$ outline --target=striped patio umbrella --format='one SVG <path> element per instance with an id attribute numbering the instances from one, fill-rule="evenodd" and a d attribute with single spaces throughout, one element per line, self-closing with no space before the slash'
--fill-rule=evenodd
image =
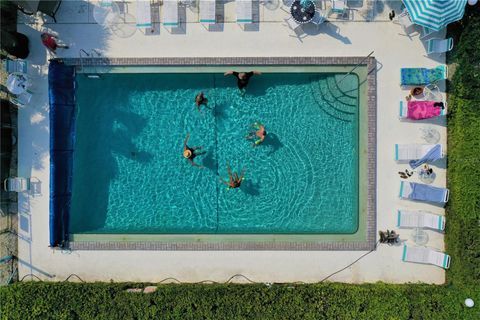
<path id="1" fill-rule="evenodd" d="M 463 17 L 467 0 L 403 0 L 412 20 L 416 24 L 421 25 L 434 30 L 440 30 L 450 23 L 460 20 Z"/>

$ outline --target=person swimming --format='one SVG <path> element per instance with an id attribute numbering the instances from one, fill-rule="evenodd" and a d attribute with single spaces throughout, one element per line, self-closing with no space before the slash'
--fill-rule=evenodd
<path id="1" fill-rule="evenodd" d="M 257 146 L 263 142 L 267 134 L 264 125 L 259 122 L 255 122 L 250 126 L 256 131 L 252 131 L 247 134 L 246 139 L 254 142 L 253 146 Z"/>
<path id="2" fill-rule="evenodd" d="M 249 79 L 254 75 L 261 75 L 261 72 L 257 71 L 244 72 L 228 71 L 224 73 L 224 76 L 232 75 L 236 77 L 237 79 L 237 85 L 239 89 L 239 90 L 243 92 L 246 88 L 249 82 Z"/>
<path id="3" fill-rule="evenodd" d="M 186 138 L 184 142 L 183 153 L 183 157 L 188 160 L 191 164 L 192 166 L 196 166 L 200 168 L 203 168 L 203 166 L 197 164 L 193 161 L 196 156 L 206 153 L 204 152 L 196 152 L 203 149 L 203 146 L 197 147 L 190 147 L 187 145 L 190 135 L 188 132 Z"/>
<path id="4" fill-rule="evenodd" d="M 245 170 L 242 170 L 242 171 L 239 177 L 237 173 L 233 173 L 232 175 L 231 169 L 227 161 L 227 169 L 229 177 L 229 181 L 226 181 L 222 179 L 219 180 L 226 185 L 227 185 L 229 191 L 231 189 L 239 188 L 242 182 L 245 178 L 244 177 Z"/>
<path id="5" fill-rule="evenodd" d="M 203 92 L 198 93 L 195 98 L 195 103 L 199 112 L 201 112 L 201 106 L 204 105 L 206 107 L 208 107 L 208 99 L 205 97 Z"/>

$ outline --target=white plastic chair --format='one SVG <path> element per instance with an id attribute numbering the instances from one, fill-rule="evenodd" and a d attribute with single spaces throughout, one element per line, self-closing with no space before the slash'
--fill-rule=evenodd
<path id="1" fill-rule="evenodd" d="M 409 35 L 412 33 L 414 24 L 411 19 L 410 15 L 406 9 L 404 9 L 398 16 L 398 22 L 403 28 L 406 34 Z"/>
<path id="2" fill-rule="evenodd" d="M 30 179 L 21 177 L 12 177 L 4 180 L 4 190 L 8 192 L 25 192 L 30 190 Z"/>
<path id="3" fill-rule="evenodd" d="M 318 11 L 316 11 L 314 16 L 310 22 L 318 26 L 319 25 L 325 22 L 326 20 L 325 16 L 320 12 Z"/>
<path id="4" fill-rule="evenodd" d="M 432 39 L 428 40 L 427 45 L 427 54 L 435 54 L 444 53 L 452 50 L 453 48 L 453 38 L 450 38 L 446 39 Z"/>
<path id="5" fill-rule="evenodd" d="M 32 97 L 32 93 L 28 90 L 18 95 L 10 97 L 10 101 L 19 107 L 24 107 L 30 103 Z"/>
<path id="6" fill-rule="evenodd" d="M 297 22 L 291 15 L 289 18 L 285 19 L 285 21 L 288 27 L 294 32 L 296 37 L 300 40 L 304 37 L 306 36 L 306 35 L 303 30 L 302 25 Z"/>
<path id="7" fill-rule="evenodd" d="M 331 12 L 343 15 L 346 11 L 348 7 L 347 6 L 347 0 L 332 0 L 332 3 Z"/>

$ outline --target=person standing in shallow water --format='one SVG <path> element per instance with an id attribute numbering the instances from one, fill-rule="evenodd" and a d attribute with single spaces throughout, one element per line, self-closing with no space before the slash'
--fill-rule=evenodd
<path id="1" fill-rule="evenodd" d="M 184 142 L 183 153 L 183 157 L 188 160 L 191 164 L 192 166 L 196 166 L 200 168 L 203 168 L 203 166 L 197 164 L 193 161 L 196 156 L 206 153 L 204 152 L 196 152 L 203 149 L 203 147 L 202 146 L 198 147 L 189 147 L 187 144 L 190 136 L 188 132 L 186 138 Z"/>
<path id="2" fill-rule="evenodd" d="M 242 93 L 244 93 L 248 84 L 250 78 L 254 75 L 261 75 L 261 72 L 257 71 L 244 72 L 228 71 L 224 73 L 224 76 L 232 75 L 236 77 L 237 79 L 237 85 L 239 89 Z"/>

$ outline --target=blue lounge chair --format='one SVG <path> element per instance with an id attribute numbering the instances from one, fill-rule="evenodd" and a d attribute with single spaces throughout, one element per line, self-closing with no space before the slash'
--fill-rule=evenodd
<path id="1" fill-rule="evenodd" d="M 411 86 L 426 85 L 438 82 L 438 81 L 447 79 L 448 74 L 447 67 L 443 65 L 435 68 L 430 69 L 426 68 L 401 68 L 401 86 Z"/>
<path id="2" fill-rule="evenodd" d="M 428 40 L 427 45 L 427 54 L 435 54 L 444 53 L 452 50 L 453 48 L 453 38 L 450 38 L 446 39 L 432 39 Z"/>
<path id="3" fill-rule="evenodd" d="M 421 201 L 440 203 L 444 203 L 448 202 L 449 194 L 449 190 L 445 188 L 440 188 L 418 183 L 401 181 L 399 197 L 405 199 Z"/>

